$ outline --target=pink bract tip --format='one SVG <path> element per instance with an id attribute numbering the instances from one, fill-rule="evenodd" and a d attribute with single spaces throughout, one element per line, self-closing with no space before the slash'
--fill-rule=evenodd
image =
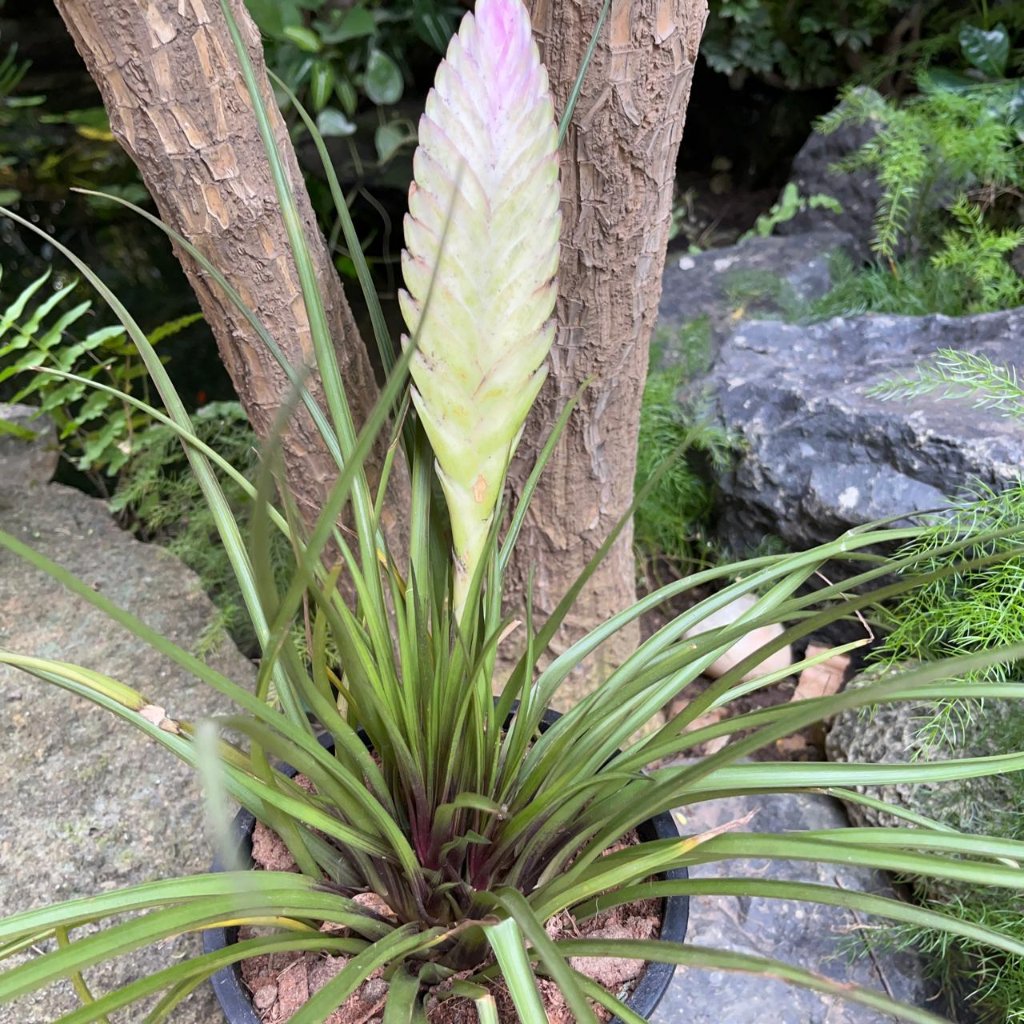
<path id="1" fill-rule="evenodd" d="M 488 68 L 498 83 L 505 84 L 529 70 L 529 55 L 532 42 L 531 27 L 528 13 L 521 0 L 478 0 L 474 11 L 478 35 L 478 58 L 482 66 Z"/>

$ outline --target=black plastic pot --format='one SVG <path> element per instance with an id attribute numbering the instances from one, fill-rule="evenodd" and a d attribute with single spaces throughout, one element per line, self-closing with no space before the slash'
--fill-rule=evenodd
<path id="1" fill-rule="evenodd" d="M 224 1013 L 227 1024 L 262 1024 L 252 1005 L 252 998 L 242 979 L 240 967 L 236 964 L 218 971 L 212 978 L 214 991 Z M 651 1014 L 664 996 L 674 972 L 674 965 L 652 961 L 648 963 L 627 1003 L 630 1009 L 646 1018 Z M 687 929 L 689 905 L 689 897 L 672 896 L 665 900 L 660 938 L 671 942 L 683 942 Z M 256 819 L 249 811 L 241 810 L 232 822 L 232 835 L 242 862 L 251 864 L 252 835 Z M 636 830 L 641 841 L 678 838 L 679 832 L 670 814 L 664 813 L 639 825 Z M 237 941 L 238 928 L 206 930 L 203 934 L 204 952 L 218 951 Z M 685 868 L 679 868 L 655 876 L 663 880 L 684 880 L 689 876 Z M 547 711 L 541 727 L 542 731 L 560 718 L 557 712 Z M 213 864 L 212 871 L 225 870 L 218 857 Z M 621 1019 L 615 1016 L 609 1024 L 622 1024 Z M 290 775 L 296 774 L 293 769 L 285 768 Z"/>

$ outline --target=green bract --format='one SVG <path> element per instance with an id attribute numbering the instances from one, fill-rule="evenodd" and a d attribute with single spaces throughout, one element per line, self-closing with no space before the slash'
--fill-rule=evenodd
<path id="1" fill-rule="evenodd" d="M 390 982 L 385 1021 L 423 1022 L 427 999 L 470 999 L 482 1021 L 497 1021 L 495 985 L 504 983 L 519 1021 L 544 1024 L 537 977 L 553 978 L 578 1021 L 593 1022 L 595 1001 L 631 1023 L 638 1015 L 579 971 L 577 958 L 609 955 L 771 975 L 921 1022 L 938 1020 L 930 1012 L 769 959 L 675 942 L 549 938 L 545 924 L 566 911 L 580 919 L 640 897 L 719 893 L 821 902 L 945 931 L 1020 957 L 1024 946 L 996 930 L 890 899 L 824 886 L 735 878 L 649 881 L 671 867 L 755 857 L 842 862 L 1024 890 L 1024 843 L 958 834 L 913 816 L 914 829 L 696 835 L 622 847 L 622 837 L 661 811 L 738 793 L 823 789 L 856 801 L 852 786 L 882 781 L 931 783 L 1024 768 L 1024 753 L 904 766 L 741 762 L 760 747 L 844 709 L 898 701 L 976 696 L 1024 698 L 1024 684 L 981 678 L 978 671 L 1022 650 L 974 655 L 914 669 L 838 695 L 750 712 L 685 732 L 704 713 L 775 680 L 742 678 L 773 650 L 909 589 L 915 555 L 881 558 L 878 546 L 916 537 L 918 528 L 863 528 L 810 552 L 761 557 L 696 573 L 648 595 L 547 661 L 541 658 L 617 531 L 544 624 L 502 616 L 503 578 L 538 478 L 572 409 L 565 409 L 502 533 L 497 515 L 507 461 L 545 370 L 559 229 L 553 113 L 521 0 L 481 0 L 453 43 L 425 117 L 407 231 L 405 314 L 410 333 L 397 360 L 373 290 L 364 291 L 388 378 L 369 422 L 354 425 L 292 191 L 240 36 L 222 0 L 259 122 L 299 277 L 324 397 L 322 408 L 218 269 L 182 237 L 163 228 L 228 296 L 281 364 L 291 384 L 276 429 L 301 404 L 337 464 L 337 479 L 315 523 L 303 524 L 287 488 L 275 435 L 266 440 L 255 481 L 240 473 L 199 437 L 151 345 L 131 315 L 88 265 L 53 241 L 103 297 L 137 347 L 163 402 L 163 411 L 123 395 L 180 438 L 232 566 L 262 655 L 256 693 L 243 688 L 7 533 L 0 541 L 229 700 L 236 713 L 199 729 L 128 683 L 58 660 L 0 650 L 0 661 L 106 708 L 206 775 L 207 791 L 234 799 L 282 837 L 299 873 L 235 871 L 151 883 L 17 914 L 0 922 L 0 960 L 53 937 L 57 948 L 0 972 L 0 1004 L 69 977 L 85 1001 L 63 1024 L 83 1024 L 155 996 L 145 1021 L 165 1021 L 185 996 L 217 970 L 261 951 L 312 950 L 349 957 L 343 969 L 292 1018 L 292 1024 L 321 1022 L 379 967 Z M 209 930 L 227 922 L 264 925 L 256 935 L 91 998 L 81 973 L 97 963 L 185 931 Z M 592 693 L 544 732 L 540 722 L 563 682 L 615 632 L 688 590 L 722 588 L 661 627 Z M 750 629 L 778 621 L 786 632 L 721 677 L 663 726 L 636 738 L 674 696 Z M 380 526 L 388 474 L 408 471 L 411 495 L 400 557 Z M 495 662 L 504 637 L 514 631 L 523 653 L 495 699 Z M 761 595 L 737 623 L 701 630 L 711 613 L 746 593 Z M 804 586 L 831 559 L 843 559 L 852 576 L 809 594 Z M 382 430 L 391 442 L 380 483 L 372 486 L 363 465 Z M 254 504 L 244 535 L 224 494 L 224 477 Z M 333 169 L 326 172 L 352 254 L 360 251 Z M 284 583 L 268 552 L 277 532 L 295 555 Z M 942 546 L 935 576 L 957 571 L 958 539 Z M 725 735 L 730 742 L 712 756 L 684 763 L 694 746 Z M 354 896 L 376 892 L 390 913 L 372 916 Z M 58 369 L 56 375 L 110 395 L 112 388 Z M 313 788 L 300 787 L 278 765 L 302 771 Z"/>

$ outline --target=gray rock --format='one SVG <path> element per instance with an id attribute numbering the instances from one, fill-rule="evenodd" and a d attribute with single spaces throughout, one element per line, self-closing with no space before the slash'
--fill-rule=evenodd
<path id="1" fill-rule="evenodd" d="M 12 424 L 17 432 L 8 431 L 0 423 L 0 491 L 45 484 L 51 480 L 57 468 L 60 453 L 55 425 L 49 416 L 37 416 L 38 410 L 30 406 L 0 403 L 0 420 Z M 21 436 L 28 431 L 29 437 Z"/>
<path id="2" fill-rule="evenodd" d="M 846 124 L 827 136 L 814 132 L 801 149 L 793 163 L 790 179 L 803 197 L 827 195 L 837 199 L 842 208 L 841 213 L 825 209 L 806 209 L 776 227 L 776 233 L 785 236 L 798 235 L 828 227 L 841 231 L 853 240 L 852 252 L 861 260 L 870 260 L 876 206 L 882 192 L 874 173 L 867 170 L 845 172 L 833 170 L 836 163 L 853 154 L 872 138 L 876 130 L 873 125 Z"/>
<path id="3" fill-rule="evenodd" d="M 848 762 L 902 763 L 986 756 L 999 752 L 992 738 L 1007 715 L 1020 715 L 1020 708 L 1011 702 L 989 700 L 962 719 L 954 750 L 943 744 L 928 743 L 922 733 L 923 726 L 936 715 L 934 706 L 906 703 L 880 707 L 870 712 L 848 711 L 836 717 L 826 738 L 826 750 L 829 761 Z M 968 832 L 1012 836 L 1020 832 L 1019 788 L 1010 776 L 992 776 L 939 784 L 856 787 L 860 792 Z M 903 818 L 870 807 L 850 802 L 846 811 L 855 825 L 893 827 L 907 824 Z M 921 884 L 927 888 L 929 881 L 921 878 Z"/>
<path id="4" fill-rule="evenodd" d="M 77 697 L 12 669 L 0 667 L 0 862 L 0 905 L 6 913 L 145 881 L 207 870 L 211 859 L 199 789 L 191 771 L 123 721 Z M 0 520 L 5 530 L 67 568 L 117 604 L 137 614 L 160 633 L 189 649 L 215 612 L 194 575 L 159 547 L 141 544 L 114 524 L 102 503 L 61 485 L 0 492 Z M 49 577 L 0 548 L 0 645 L 10 650 L 76 662 L 119 678 L 167 709 L 169 716 L 193 719 L 227 709 L 227 703 Z M 90 983 L 101 991 L 179 961 L 199 949 L 196 941 L 186 937 L 134 954 L 90 974 Z M 0 1024 L 48 1024 L 78 1005 L 67 984 L 0 1008 Z M 219 1024 L 223 1020 L 208 986 L 203 986 L 172 1017 L 176 1024 Z M 245 686 L 254 682 L 254 667 L 226 640 L 209 662 Z M 120 1021 L 140 1020 L 136 1012 L 114 1018 Z"/>
<path id="5" fill-rule="evenodd" d="M 830 256 L 837 251 L 852 251 L 853 239 L 841 231 L 827 229 L 789 238 L 752 237 L 732 247 L 695 254 L 669 254 L 664 272 L 658 326 L 665 343 L 664 354 L 667 360 L 679 358 L 671 337 L 681 328 L 704 316 L 708 318 L 713 343 L 712 350 L 735 329 L 737 318 L 767 317 L 786 313 L 827 293 L 832 284 L 829 268 Z"/>
<path id="6" fill-rule="evenodd" d="M 894 953 L 873 948 L 855 938 L 859 929 L 871 921 L 842 908 L 759 898 L 702 896 L 691 898 L 687 943 L 776 959 L 837 979 L 891 993 L 898 1000 L 940 1012 L 920 958 L 911 952 Z M 678 968 L 664 1000 L 651 1019 L 654 1024 L 889 1024 L 894 1018 L 863 1006 L 787 984 L 779 980 L 731 972 Z M 685 832 L 698 832 L 736 819 L 756 808 L 757 812 L 743 830 L 770 831 L 840 828 L 847 824 L 840 804 L 828 798 L 809 794 L 773 794 L 723 799 L 686 809 Z M 692 877 L 749 877 L 818 883 L 891 896 L 890 884 L 879 874 L 863 868 L 787 861 L 740 861 L 702 865 L 691 870 Z"/>
<path id="7" fill-rule="evenodd" d="M 724 497 L 719 529 L 724 541 L 741 550 L 770 533 L 794 548 L 829 541 L 847 528 L 882 517 L 935 508 L 976 480 L 995 487 L 1014 480 L 1024 464 L 1024 435 L 1016 423 L 966 401 L 926 396 L 911 400 L 883 401 L 865 395 L 872 385 L 911 373 L 920 361 L 944 346 L 986 355 L 998 364 L 1024 369 L 1019 337 L 1024 336 L 1024 308 L 998 313 L 958 318 L 874 315 L 801 326 L 763 320 L 742 325 L 723 345 L 710 373 L 694 382 L 693 389 L 710 393 L 714 415 L 741 438 L 742 451 L 733 472 L 719 480 Z"/>

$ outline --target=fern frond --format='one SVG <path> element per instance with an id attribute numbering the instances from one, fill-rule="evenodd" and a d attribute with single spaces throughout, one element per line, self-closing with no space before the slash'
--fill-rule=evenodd
<path id="1" fill-rule="evenodd" d="M 102 379 L 123 393 L 132 393 L 137 381 L 146 376 L 146 368 L 136 356 L 134 346 L 125 345 L 125 329 L 119 325 L 100 326 L 83 335 L 76 334 L 92 309 L 90 301 L 75 302 L 76 280 L 46 295 L 41 293 L 49 278 L 48 272 L 29 284 L 0 315 L 0 381 L 14 381 L 13 402 L 31 401 L 55 421 L 66 457 L 84 472 L 112 476 L 124 466 L 141 434 L 148 425 L 147 418 L 109 392 L 90 390 L 80 381 L 67 380 L 42 371 L 52 369 L 90 380 Z M 152 334 L 156 341 L 176 333 L 202 318 L 199 314 L 191 314 L 157 327 Z"/>

